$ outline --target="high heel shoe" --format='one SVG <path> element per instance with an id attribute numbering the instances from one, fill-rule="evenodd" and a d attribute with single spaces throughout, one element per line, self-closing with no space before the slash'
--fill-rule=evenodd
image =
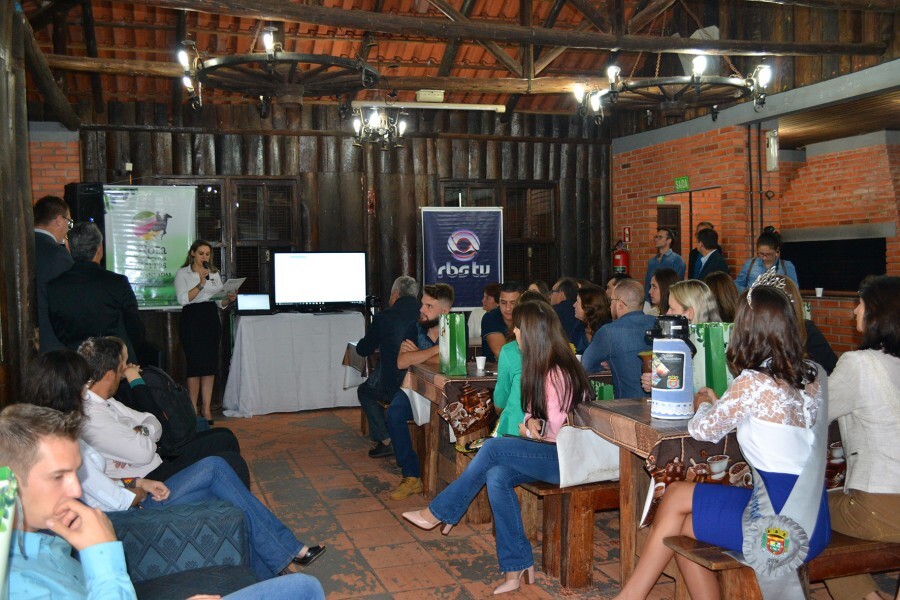
<path id="1" fill-rule="evenodd" d="M 403 518 L 420 528 L 424 530 L 431 530 L 441 524 L 441 521 L 437 520 L 431 521 L 426 519 L 421 515 L 422 511 L 411 511 L 402 514 Z M 441 531 L 442 535 L 448 535 L 454 524 L 445 524 Z"/>
<path id="2" fill-rule="evenodd" d="M 511 572 L 507 573 L 507 579 L 502 584 L 495 588 L 493 594 L 497 595 L 517 590 L 519 589 L 521 580 L 524 578 L 526 584 L 534 584 L 534 567 L 532 566 L 527 569 L 517 572 Z"/>

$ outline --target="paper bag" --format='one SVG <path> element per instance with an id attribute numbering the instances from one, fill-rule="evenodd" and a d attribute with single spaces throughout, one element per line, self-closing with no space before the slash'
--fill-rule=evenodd
<path id="1" fill-rule="evenodd" d="M 439 332 L 440 373 L 448 375 L 466 375 L 466 353 L 467 347 L 465 318 L 462 313 L 450 313 L 440 315 Z"/>
<path id="2" fill-rule="evenodd" d="M 732 323 L 703 323 L 690 326 L 690 339 L 697 350 L 693 360 L 694 389 L 698 390 L 704 387 L 708 387 L 714 390 L 717 396 L 721 396 L 727 389 L 733 380 L 733 376 L 728 368 L 725 353 L 730 340 Z"/>

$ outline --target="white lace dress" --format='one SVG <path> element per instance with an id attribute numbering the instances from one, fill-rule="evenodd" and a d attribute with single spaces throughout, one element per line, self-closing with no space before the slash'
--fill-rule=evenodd
<path id="1" fill-rule="evenodd" d="M 715 404 L 703 403 L 689 424 L 689 431 L 695 439 L 716 442 L 736 428 L 739 445 L 746 460 L 760 472 L 776 512 L 780 511 L 809 457 L 813 436 L 811 428 L 815 423 L 824 402 L 820 379 L 807 385 L 805 390 L 798 390 L 759 371 L 745 369 L 734 381 L 732 385 Z M 738 551 L 742 548 L 743 538 L 741 529 L 742 515 L 751 495 L 749 489 L 717 484 L 697 484 L 693 497 L 693 526 L 696 539 Z M 811 538 L 809 559 L 818 554 L 828 543 L 830 525 L 824 481 L 817 524 Z"/>

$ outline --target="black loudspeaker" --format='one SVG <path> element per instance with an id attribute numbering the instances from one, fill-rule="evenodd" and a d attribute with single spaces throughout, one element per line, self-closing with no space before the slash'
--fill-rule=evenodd
<path id="1" fill-rule="evenodd" d="M 105 236 L 103 189 L 103 183 L 71 183 L 66 185 L 64 198 L 70 208 L 71 214 L 75 222 L 93 222 L 97 224 L 101 231 Z"/>

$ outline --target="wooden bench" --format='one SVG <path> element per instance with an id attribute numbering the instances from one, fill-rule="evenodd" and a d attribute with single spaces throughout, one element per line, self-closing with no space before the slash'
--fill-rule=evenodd
<path id="1" fill-rule="evenodd" d="M 619 508 L 619 486 L 617 481 L 607 481 L 562 488 L 557 485 L 542 482 L 526 483 L 517 488 L 523 525 L 527 538 L 537 542 L 538 532 L 542 531 L 542 562 L 544 573 L 559 579 L 563 587 L 575 589 L 591 586 L 594 524 L 594 512 L 602 510 L 614 510 Z M 465 514 L 468 523 L 490 523 L 491 515 L 486 490 L 482 489 Z M 457 453 L 457 474 L 461 473 L 472 459 L 475 454 Z M 543 500 L 542 519 L 538 520 L 539 500 Z"/>
<path id="2" fill-rule="evenodd" d="M 819 581 L 852 575 L 896 570 L 900 569 L 900 543 L 895 543 L 864 540 L 844 535 L 833 531 L 830 543 L 822 553 L 801 568 L 800 573 L 806 589 L 809 581 Z M 754 571 L 725 553 L 721 548 L 683 536 L 665 538 L 664 543 L 678 554 L 718 574 L 722 599 L 739 598 L 746 600 L 761 600 L 762 596 L 758 587 Z"/>

